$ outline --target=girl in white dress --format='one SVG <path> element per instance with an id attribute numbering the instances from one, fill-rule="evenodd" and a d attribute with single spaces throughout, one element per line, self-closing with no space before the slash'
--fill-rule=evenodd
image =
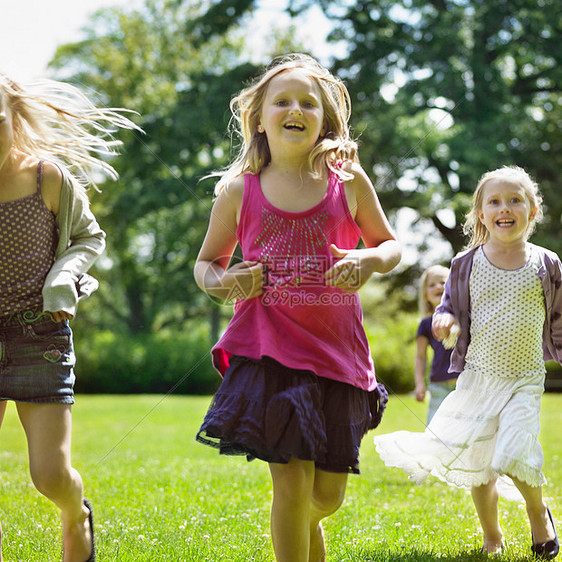
<path id="1" fill-rule="evenodd" d="M 510 499 L 524 499 L 531 527 L 533 553 L 540 559 L 553 559 L 560 550 L 553 518 L 542 497 L 542 486 L 546 481 L 542 473 L 543 453 L 538 441 L 540 402 L 544 390 L 545 358 L 562 362 L 562 263 L 554 252 L 529 243 L 528 239 L 541 215 L 541 199 L 537 185 L 523 169 L 513 166 L 486 173 L 480 180 L 474 195 L 473 208 L 467 216 L 465 231 L 472 236 L 469 249 L 454 257 L 442 300 L 433 317 L 432 329 L 436 338 L 453 348 L 450 370 L 460 372 L 456 388 L 444 401 L 424 433 L 399 432 L 375 437 L 376 448 L 386 465 L 404 469 L 417 484 L 431 474 L 452 485 L 469 488 L 483 529 L 483 553 L 498 553 L 503 549 L 503 538 L 498 519 L 498 493 Z"/>

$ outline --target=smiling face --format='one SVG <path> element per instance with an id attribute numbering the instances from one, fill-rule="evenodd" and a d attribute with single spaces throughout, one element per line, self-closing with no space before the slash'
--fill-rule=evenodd
<path id="1" fill-rule="evenodd" d="M 444 269 L 443 271 L 430 272 L 427 277 L 425 293 L 427 301 L 429 302 L 433 310 L 440 304 L 441 299 L 447 278 L 447 273 Z"/>
<path id="2" fill-rule="evenodd" d="M 506 244 L 513 243 L 518 243 L 526 240 L 528 234 L 530 222 L 534 216 L 537 210 L 532 207 L 524 187 L 516 182 L 505 179 L 491 179 L 483 186 L 482 205 L 478 213 L 478 217 L 488 232 L 490 241 Z"/>
<path id="3" fill-rule="evenodd" d="M 297 150 L 310 152 L 323 132 L 324 122 L 324 114 L 320 91 L 315 81 L 302 69 L 297 68 L 285 71 L 272 78 L 268 86 L 264 101 L 258 126 L 258 131 L 266 134 L 272 155 L 275 149 L 292 147 Z"/>

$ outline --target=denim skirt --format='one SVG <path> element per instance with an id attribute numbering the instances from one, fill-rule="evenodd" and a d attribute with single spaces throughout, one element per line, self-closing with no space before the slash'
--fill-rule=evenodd
<path id="1" fill-rule="evenodd" d="M 216 393 L 197 436 L 198 442 L 218 448 L 221 454 L 246 456 L 248 461 L 258 458 L 267 462 L 286 463 L 292 458 L 314 461 L 316 468 L 330 472 L 359 474 L 359 450 L 363 436 L 380 423 L 388 398 L 387 390 L 380 383 L 371 393 L 341 382 L 321 377 L 310 371 L 289 368 L 268 357 L 257 360 L 235 355 L 231 360 L 220 387 Z"/>
<path id="2" fill-rule="evenodd" d="M 70 404 L 74 403 L 74 376 L 75 357 L 72 338 L 72 332 L 67 321 L 55 322 L 51 313 L 31 310 L 0 318 L 0 400 L 11 400 L 32 403 L 57 403 Z"/>

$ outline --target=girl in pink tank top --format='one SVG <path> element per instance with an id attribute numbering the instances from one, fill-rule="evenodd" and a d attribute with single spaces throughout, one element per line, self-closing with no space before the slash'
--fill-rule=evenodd
<path id="1" fill-rule="evenodd" d="M 0 426 L 3 420 L 7 400 L 13 400 L 27 437 L 31 477 L 38 489 L 61 510 L 64 562 L 90 562 L 96 559 L 91 503 L 84 498 L 82 477 L 71 465 L 71 405 L 74 401 L 73 394 L 75 358 L 69 321 L 75 314 L 78 299 L 97 287 L 97 282 L 85 273 L 103 250 L 105 237 L 91 212 L 83 185 L 93 184 L 100 170 L 116 175 L 114 170 L 102 158 L 112 152 L 116 143 L 111 134 L 117 127 L 136 128 L 134 124 L 116 111 L 97 108 L 75 88 L 67 84 L 46 81 L 23 88 L 0 73 L 0 278 Z M 91 134 L 92 129 L 101 135 L 97 138 Z"/>
<path id="2" fill-rule="evenodd" d="M 271 521 L 273 547 L 278 562 L 320 562 L 326 555 L 321 519 L 335 512 L 343 502 L 348 473 L 359 473 L 358 451 L 363 435 L 379 423 L 388 396 L 383 386 L 377 383 L 362 318 L 357 291 L 375 272 L 387 273 L 399 263 L 401 251 L 371 183 L 356 157 L 357 144 L 349 136 L 350 97 L 344 84 L 313 59 L 305 55 L 295 54 L 276 59 L 260 78 L 233 99 L 231 104 L 243 143 L 239 155 L 226 172 L 220 173 L 209 227 L 195 266 L 195 278 L 201 289 L 214 298 L 236 301 L 233 319 L 213 351 L 213 360 L 223 379 L 196 439 L 219 449 L 221 453 L 246 455 L 249 460 L 259 458 L 269 463 L 273 486 Z M 237 244 L 242 250 L 242 260 L 231 260 Z M 361 238 L 365 248 L 356 248 Z"/>

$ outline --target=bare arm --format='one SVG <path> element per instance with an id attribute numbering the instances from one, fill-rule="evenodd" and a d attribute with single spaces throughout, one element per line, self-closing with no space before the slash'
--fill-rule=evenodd
<path id="1" fill-rule="evenodd" d="M 62 174 L 59 168 L 50 162 L 44 161 L 43 166 L 42 189 L 41 189 L 44 201 L 48 209 L 57 217 L 59 211 L 62 183 Z"/>
<path id="2" fill-rule="evenodd" d="M 350 209 L 361 231 L 365 249 L 341 249 L 332 245 L 332 252 L 335 257 L 341 258 L 326 274 L 326 282 L 347 292 L 355 291 L 365 284 L 373 273 L 386 273 L 390 271 L 401 261 L 401 248 L 390 225 L 377 196 L 372 182 L 359 164 L 353 164 L 351 169 L 355 178 L 346 184 L 346 191 Z"/>
<path id="3" fill-rule="evenodd" d="M 427 365 L 427 347 L 429 344 L 429 339 L 422 335 L 416 337 L 416 350 L 414 374 L 415 378 L 415 396 L 417 401 L 423 401 L 426 393 L 426 384 L 425 380 Z"/>
<path id="4" fill-rule="evenodd" d="M 262 265 L 257 262 L 240 262 L 229 267 L 230 260 L 237 244 L 236 232 L 242 200 L 244 187 L 243 178 L 239 178 L 220 193 L 216 200 L 212 210 L 207 233 L 196 261 L 194 272 L 195 279 L 199 287 L 205 292 L 210 295 L 224 300 L 232 298 L 252 298 L 262 293 L 263 277 Z"/>

